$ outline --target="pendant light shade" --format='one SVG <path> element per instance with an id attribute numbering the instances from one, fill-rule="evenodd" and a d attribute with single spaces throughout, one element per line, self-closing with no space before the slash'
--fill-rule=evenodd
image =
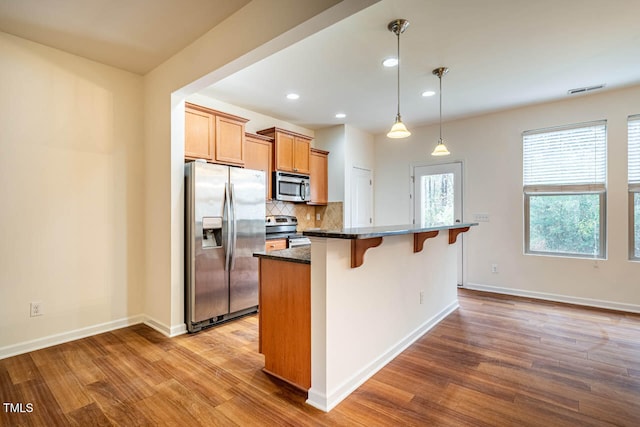
<path id="1" fill-rule="evenodd" d="M 397 113 L 395 122 L 388 134 L 387 137 L 396 139 L 401 138 L 405 138 L 411 135 L 410 133 L 401 119 L 400 110 L 400 34 L 404 32 L 409 25 L 409 22 L 405 19 L 397 19 L 388 23 L 388 30 L 397 35 L 397 58 L 398 62 L 397 67 Z"/>
<path id="2" fill-rule="evenodd" d="M 440 118 L 439 122 L 440 134 L 439 140 L 434 150 L 431 154 L 433 156 L 445 156 L 450 154 L 444 143 L 442 136 L 442 76 L 447 73 L 449 69 L 445 67 L 440 67 L 433 70 L 433 74 L 438 76 L 440 81 Z"/>
<path id="3" fill-rule="evenodd" d="M 445 156 L 450 154 L 443 141 L 441 139 L 434 149 L 434 151 L 430 154 L 433 156 Z"/>
<path id="4" fill-rule="evenodd" d="M 411 134 L 408 130 L 405 125 L 401 120 L 401 117 L 398 115 L 394 124 L 389 132 L 388 131 L 387 137 L 395 139 L 405 138 L 411 135 Z"/>

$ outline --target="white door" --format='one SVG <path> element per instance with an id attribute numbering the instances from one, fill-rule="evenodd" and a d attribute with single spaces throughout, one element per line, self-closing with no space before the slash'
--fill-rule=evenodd
<path id="1" fill-rule="evenodd" d="M 413 193 L 414 197 L 414 223 L 424 227 L 450 224 L 462 221 L 462 163 L 457 162 L 445 164 L 424 166 L 415 166 L 413 171 L 414 181 Z M 462 261 L 463 241 L 461 233 L 458 238 L 458 285 L 462 285 L 463 281 Z"/>
<path id="2" fill-rule="evenodd" d="M 371 171 L 363 168 L 353 167 L 351 174 L 351 227 L 367 227 L 372 226 L 373 221 L 372 190 L 372 176 Z"/>

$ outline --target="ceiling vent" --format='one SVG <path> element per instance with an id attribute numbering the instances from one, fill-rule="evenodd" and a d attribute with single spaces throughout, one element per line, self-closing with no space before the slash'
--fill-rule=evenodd
<path id="1" fill-rule="evenodd" d="M 607 85 L 605 84 L 602 84 L 593 86 L 588 87 L 578 88 L 568 90 L 568 94 L 570 95 L 588 92 L 591 91 L 598 90 L 603 88 Z"/>

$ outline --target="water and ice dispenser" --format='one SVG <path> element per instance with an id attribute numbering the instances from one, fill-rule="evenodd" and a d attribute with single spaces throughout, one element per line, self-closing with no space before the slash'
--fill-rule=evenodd
<path id="1" fill-rule="evenodd" d="M 202 244 L 203 248 L 213 248 L 222 247 L 222 217 L 202 217 Z"/>

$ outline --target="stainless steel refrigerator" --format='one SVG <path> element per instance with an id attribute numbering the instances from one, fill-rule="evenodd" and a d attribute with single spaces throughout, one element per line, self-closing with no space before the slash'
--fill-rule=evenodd
<path id="1" fill-rule="evenodd" d="M 186 227 L 185 258 L 185 286 L 186 290 L 185 309 L 188 332 L 196 332 L 205 327 L 258 310 L 258 260 L 252 256 L 255 251 L 265 251 L 265 172 L 198 162 L 192 162 L 185 165 L 185 223 Z"/>

